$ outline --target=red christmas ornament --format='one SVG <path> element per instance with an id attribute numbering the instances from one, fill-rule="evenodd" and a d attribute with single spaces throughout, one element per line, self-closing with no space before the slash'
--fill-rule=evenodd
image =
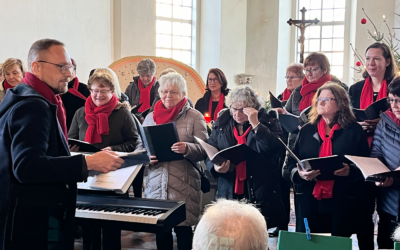
<path id="1" fill-rule="evenodd" d="M 361 18 L 361 23 L 364 24 L 368 23 L 367 22 L 367 21 L 364 17 L 362 20 Z"/>
<path id="2" fill-rule="evenodd" d="M 356 66 L 361 66 L 361 62 L 359 60 L 357 63 L 356 61 Z"/>

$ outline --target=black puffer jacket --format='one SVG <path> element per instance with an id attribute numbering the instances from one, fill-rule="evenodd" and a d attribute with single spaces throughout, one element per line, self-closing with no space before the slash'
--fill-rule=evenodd
<path id="1" fill-rule="evenodd" d="M 389 169 L 393 171 L 400 166 L 400 127 L 385 113 L 381 113 L 381 119 L 376 128 L 372 145 L 372 150 L 371 157 L 379 158 Z M 378 209 L 395 216 L 399 216 L 400 186 L 400 178 L 394 178 L 393 185 L 389 187 L 378 188 L 378 192 L 380 192 L 378 203 Z"/>
<path id="2" fill-rule="evenodd" d="M 260 208 L 262 213 L 266 218 L 268 228 L 275 227 L 280 220 L 285 216 L 283 204 L 281 199 L 280 190 L 278 179 L 280 172 L 279 157 L 278 153 L 281 149 L 282 145 L 276 138 L 281 136 L 282 131 L 275 111 L 266 112 L 265 109 L 260 109 L 258 116 L 260 124 L 256 134 L 252 129 L 247 137 L 247 145 L 256 151 L 260 153 L 259 157 L 247 161 L 246 168 L 246 181 L 247 189 L 245 191 L 250 203 L 255 204 Z M 213 129 L 208 143 L 221 150 L 237 144 L 237 140 L 234 136 L 233 131 L 234 121 L 230 113 L 229 109 L 224 109 L 219 114 L 218 120 L 213 125 Z M 235 171 L 229 172 L 222 174 L 215 171 L 213 163 L 207 157 L 206 164 L 208 169 L 214 178 L 218 178 L 218 185 L 216 198 L 220 198 L 233 199 L 235 178 Z M 244 130 L 248 128 L 248 122 L 244 126 Z"/>

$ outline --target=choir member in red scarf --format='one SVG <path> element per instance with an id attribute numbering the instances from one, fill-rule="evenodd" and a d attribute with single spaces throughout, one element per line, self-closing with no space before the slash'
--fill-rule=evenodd
<path id="1" fill-rule="evenodd" d="M 365 69 L 362 75 L 364 80 L 356 83 L 350 87 L 349 94 L 351 102 L 353 108 L 364 109 L 374 102 L 387 97 L 387 93 L 388 85 L 396 75 L 397 68 L 392 51 L 390 49 L 386 44 L 377 42 L 369 46 L 366 51 L 366 62 Z M 373 120 L 368 120 L 360 122 L 364 130 L 367 132 L 370 145 L 372 140 L 374 131 L 380 118 Z"/>
<path id="2" fill-rule="evenodd" d="M 217 121 L 218 118 L 218 114 L 222 109 L 226 108 L 225 104 L 225 97 L 229 92 L 227 80 L 224 74 L 219 68 L 213 68 L 209 70 L 207 77 L 206 91 L 203 97 L 199 99 L 196 103 L 195 108 L 196 109 L 201 112 L 204 116 L 209 117 L 213 121 Z"/>
<path id="3" fill-rule="evenodd" d="M 176 153 L 183 155 L 185 159 L 167 162 L 158 162 L 157 155 L 152 156 L 152 162 L 148 169 L 148 174 L 146 183 L 145 194 L 145 198 L 184 201 L 186 206 L 186 220 L 174 228 L 177 238 L 177 244 L 179 249 L 192 249 L 192 226 L 197 225 L 201 211 L 201 177 L 197 169 L 201 166 L 197 163 L 205 158 L 205 152 L 201 146 L 195 141 L 194 136 L 206 141 L 208 137 L 205 121 L 203 115 L 191 107 L 187 101 L 187 88 L 185 79 L 179 73 L 169 73 L 160 77 L 160 83 L 159 92 L 161 99 L 154 105 L 154 112 L 149 113 L 146 117 L 143 125 L 157 125 L 174 122 L 176 125 L 180 142 L 171 145 L 171 150 Z M 163 249 L 173 249 L 173 238 L 171 233 L 165 233 Z"/>
<path id="4" fill-rule="evenodd" d="M 131 114 L 128 102 L 120 103 L 115 93 L 116 83 L 114 77 L 109 73 L 109 69 L 100 69 L 95 71 L 88 81 L 88 87 L 91 94 L 86 100 L 85 105 L 76 111 L 70 128 L 68 134 L 69 138 L 76 139 L 87 142 L 100 149 L 109 151 L 132 152 L 143 148 L 134 119 Z M 85 248 L 90 249 L 100 248 L 100 240 L 95 240 L 100 238 L 100 229 L 84 228 L 83 237 Z M 109 247 L 114 247 L 121 248 L 120 236 L 121 238 L 120 230 L 107 229 L 103 231 L 103 248 L 110 249 Z M 71 151 L 79 150 L 79 148 L 71 148 Z M 141 181 L 138 186 L 141 187 Z"/>
<path id="5" fill-rule="evenodd" d="M 294 89 L 295 89 L 301 84 L 303 79 L 304 79 L 303 65 L 298 63 L 292 63 L 287 67 L 286 71 L 286 75 L 285 77 L 287 86 L 283 93 L 278 96 L 277 98 L 283 102 L 283 106 L 284 106 L 289 98 Z"/>
<path id="6" fill-rule="evenodd" d="M 84 106 L 87 98 L 91 94 L 86 84 L 80 82 L 76 74 L 77 65 L 75 60 L 71 58 L 72 65 L 74 66 L 74 70 L 72 74 L 72 79 L 68 84 L 68 92 L 62 95 L 61 98 L 65 107 L 67 128 L 69 130 L 75 113 L 78 109 Z"/>
<path id="7" fill-rule="evenodd" d="M 304 218 L 308 219 L 309 226 L 313 232 L 322 233 L 332 233 L 332 236 L 350 237 L 353 233 L 357 233 L 360 249 L 374 249 L 372 216 L 374 209 L 374 195 L 370 191 L 373 185 L 365 182 L 360 171 L 356 167 L 345 160 L 344 155 L 368 156 L 369 150 L 366 136 L 351 110 L 349 98 L 345 89 L 335 83 L 327 83 L 318 89 L 312 102 L 312 106 L 309 116 L 310 122 L 303 126 L 298 134 L 293 152 L 300 160 L 337 155 L 342 159 L 343 164 L 334 173 L 334 180 L 319 180 L 320 170 L 304 171 L 297 165 L 297 161 L 292 157 L 288 157 L 285 167 L 288 171 L 295 190 L 296 210 L 296 232 L 305 232 Z"/>
<path id="8" fill-rule="evenodd" d="M 389 90 L 387 99 L 390 104 L 390 109 L 381 114 L 381 118 L 376 128 L 373 139 L 371 156 L 379 159 L 392 171 L 399 169 L 400 157 L 399 151 L 400 147 L 400 78 L 395 78 L 388 87 Z M 398 224 L 398 218 L 400 211 L 399 202 L 397 202 L 400 198 L 400 194 L 399 190 L 400 180 L 398 177 L 389 177 L 380 181 L 375 183 L 378 188 L 378 197 L 377 210 L 379 215 L 378 234 L 377 242 L 379 249 L 394 249 L 394 244 L 393 240 L 391 237 Z"/>
<path id="9" fill-rule="evenodd" d="M 2 75 L 4 79 L 1 84 L 2 90 L 0 88 L 0 102 L 3 100 L 7 90 L 13 88 L 21 82 L 24 76 L 26 71 L 22 62 L 20 59 L 12 58 L 8 58 L 2 65 Z"/>
<path id="10" fill-rule="evenodd" d="M 277 138 L 282 136 L 281 126 L 276 118 L 277 114 L 275 110 L 267 112 L 264 108 L 264 102 L 249 85 L 241 85 L 232 89 L 227 96 L 225 102 L 229 109 L 223 109 L 220 113 L 218 120 L 213 125 L 213 129 L 208 143 L 220 150 L 222 150 L 240 144 L 245 144 L 253 150 L 261 154 L 256 157 L 252 158 L 242 162 L 235 166 L 228 160 L 220 165 L 216 165 L 207 158 L 206 163 L 208 169 L 214 178 L 218 179 L 217 191 L 216 199 L 220 198 L 240 200 L 244 198 L 261 209 L 261 212 L 266 220 L 268 228 L 277 227 L 285 215 L 283 206 L 278 178 L 281 172 L 278 160 L 280 150 L 282 149 L 282 145 Z"/>
<path id="11" fill-rule="evenodd" d="M 140 76 L 135 76 L 126 89 L 125 94 L 128 96 L 130 105 L 133 107 L 140 105 L 138 104 L 143 104 L 139 109 L 139 113 L 141 113 L 152 107 L 152 106 L 156 99 L 159 100 L 159 95 L 158 91 L 159 87 L 159 83 L 155 77 L 156 69 L 156 64 L 149 57 L 140 61 L 137 66 L 137 72 Z"/>

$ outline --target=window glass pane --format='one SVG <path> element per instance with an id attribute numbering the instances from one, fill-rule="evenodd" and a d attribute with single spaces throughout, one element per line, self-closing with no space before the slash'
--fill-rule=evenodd
<path id="1" fill-rule="evenodd" d="M 332 53 L 324 53 L 324 54 L 328 59 L 329 63 L 332 64 Z"/>
<path id="2" fill-rule="evenodd" d="M 191 55 L 190 51 L 182 51 L 181 54 L 181 61 L 186 64 L 190 65 L 191 63 Z"/>
<path id="3" fill-rule="evenodd" d="M 158 57 L 162 57 L 171 58 L 171 50 L 167 49 L 156 49 L 156 56 Z"/>
<path id="4" fill-rule="evenodd" d="M 317 26 L 313 25 L 309 27 L 305 30 L 309 29 L 310 34 L 309 37 L 312 38 L 320 38 L 320 26 Z"/>
<path id="5" fill-rule="evenodd" d="M 171 5 L 157 3 L 156 6 L 156 16 L 165 17 L 171 18 Z"/>
<path id="6" fill-rule="evenodd" d="M 156 47 L 172 48 L 171 47 L 171 36 L 169 35 L 164 35 L 156 34 Z"/>
<path id="7" fill-rule="evenodd" d="M 319 51 L 320 49 L 320 40 L 318 39 L 310 39 L 309 42 L 309 49 L 310 47 L 312 51 Z"/>
<path id="8" fill-rule="evenodd" d="M 329 10 L 329 9 L 327 10 L 323 10 L 322 13 L 322 22 L 329 22 L 333 21 L 333 10 Z"/>
<path id="9" fill-rule="evenodd" d="M 181 26 L 182 35 L 185 36 L 191 36 L 192 30 L 192 25 L 187 23 L 182 23 Z"/>
<path id="10" fill-rule="evenodd" d="M 190 50 L 191 48 L 191 38 L 189 37 L 173 36 L 173 48 L 176 49 L 186 49 Z"/>
<path id="11" fill-rule="evenodd" d="M 343 59 L 344 53 L 334 53 L 333 52 L 332 57 L 331 65 L 343 65 Z"/>
<path id="12" fill-rule="evenodd" d="M 192 18 L 192 9 L 189 7 L 183 7 L 182 10 L 182 19 L 187 20 L 191 20 Z"/>
<path id="13" fill-rule="evenodd" d="M 342 38 L 335 38 L 337 39 L 333 39 L 333 51 L 343 51 L 344 49 L 344 39 Z"/>
<path id="14" fill-rule="evenodd" d="M 312 20 L 316 18 L 319 20 L 321 19 L 321 10 L 310 10 L 309 13 L 310 11 L 309 15 L 309 19 L 313 19 Z"/>
<path id="15" fill-rule="evenodd" d="M 344 37 L 344 25 L 336 25 L 334 26 L 333 27 L 333 37 Z"/>
<path id="16" fill-rule="evenodd" d="M 172 0 L 157 0 L 156 2 L 164 3 L 168 4 L 172 4 Z"/>
<path id="17" fill-rule="evenodd" d="M 305 40 L 304 45 L 304 50 L 305 52 L 309 52 L 310 51 L 309 48 L 309 40 Z M 299 50 L 300 52 L 300 48 L 299 46 Z M 300 47 L 300 42 L 299 45 Z"/>
<path id="18" fill-rule="evenodd" d="M 310 53 L 304 53 L 304 59 L 306 59 L 309 54 Z"/>
<path id="19" fill-rule="evenodd" d="M 333 8 L 334 4 L 334 0 L 323 0 L 323 8 L 327 9 L 328 8 Z"/>
<path id="20" fill-rule="evenodd" d="M 310 0 L 299 0 L 299 9 L 300 11 L 303 7 L 307 9 L 308 11 L 310 8 Z M 301 14 L 299 11 L 299 15 L 301 18 Z"/>
<path id="21" fill-rule="evenodd" d="M 345 21 L 345 9 L 335 9 L 334 12 L 334 21 Z"/>
<path id="22" fill-rule="evenodd" d="M 311 0 L 310 5 L 310 9 L 321 9 L 321 0 Z"/>
<path id="23" fill-rule="evenodd" d="M 331 74 L 335 76 L 340 79 L 341 78 L 343 77 L 343 66 L 332 66 L 331 69 Z"/>
<path id="24" fill-rule="evenodd" d="M 176 35 L 182 35 L 182 23 L 177 22 L 173 22 L 173 34 Z"/>
<path id="25" fill-rule="evenodd" d="M 335 0 L 334 3 L 334 7 L 337 8 L 345 8 L 346 6 L 346 0 Z"/>
<path id="26" fill-rule="evenodd" d="M 169 21 L 156 20 L 156 33 L 169 34 L 171 34 L 171 22 Z"/>
<path id="27" fill-rule="evenodd" d="M 192 5 L 192 0 L 183 0 L 183 6 L 186 6 L 191 7 Z"/>
<path id="28" fill-rule="evenodd" d="M 180 19 L 182 18 L 182 7 L 180 6 L 175 6 L 174 4 L 173 9 L 173 18 Z"/>
<path id="29" fill-rule="evenodd" d="M 176 5 L 182 5 L 182 0 L 173 0 L 173 4 Z"/>
<path id="30" fill-rule="evenodd" d="M 305 34 L 304 35 L 306 39 L 310 38 L 310 28 L 306 28 L 305 30 Z M 297 29 L 299 35 L 300 37 L 300 31 Z"/>
<path id="31" fill-rule="evenodd" d="M 173 50 L 172 54 L 172 58 L 174 59 L 182 62 L 182 58 L 181 51 L 179 50 Z"/>
<path id="32" fill-rule="evenodd" d="M 331 38 L 332 36 L 333 30 L 333 26 L 321 26 L 322 28 L 322 33 L 321 37 L 324 38 Z"/>
<path id="33" fill-rule="evenodd" d="M 322 39 L 321 42 L 321 51 L 331 51 L 332 49 L 332 39 Z"/>

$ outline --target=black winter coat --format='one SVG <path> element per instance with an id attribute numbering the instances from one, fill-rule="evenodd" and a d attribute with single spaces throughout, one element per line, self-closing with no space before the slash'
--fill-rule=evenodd
<path id="1" fill-rule="evenodd" d="M 337 155 L 343 158 L 343 163 L 348 163 L 350 167 L 350 172 L 348 177 L 336 177 L 334 186 L 332 199 L 324 199 L 320 201 L 316 200 L 312 194 L 315 185 L 315 181 L 306 181 L 300 177 L 298 173 L 295 159 L 289 156 L 284 167 L 290 173 L 290 177 L 295 191 L 296 211 L 296 232 L 305 232 L 304 218 L 308 218 L 309 226 L 313 232 L 332 232 L 332 236 L 339 236 L 348 237 L 353 233 L 367 228 L 363 223 L 371 222 L 372 216 L 374 209 L 374 195 L 369 193 L 372 183 L 365 183 L 361 173 L 354 165 L 344 158 L 344 155 L 364 156 L 368 156 L 369 152 L 368 142 L 366 136 L 361 127 L 358 123 L 354 122 L 344 129 L 342 128 L 334 132 L 332 140 L 332 154 Z M 318 158 L 321 144 L 323 142 L 318 133 L 317 125 L 313 125 L 309 123 L 302 127 L 298 135 L 294 148 L 294 153 L 299 159 Z M 328 214 L 332 214 L 333 218 L 329 221 L 321 221 L 320 213 Z M 354 227 L 356 224 L 359 228 Z"/>
<path id="2" fill-rule="evenodd" d="M 363 87 L 364 87 L 365 80 L 362 80 L 350 86 L 349 93 L 350 100 L 352 108 L 356 108 L 359 109 L 360 107 L 360 99 Z"/>
<path id="3" fill-rule="evenodd" d="M 70 156 L 68 145 L 64 135 L 58 123 L 56 113 L 57 107 L 49 102 L 31 87 L 24 84 L 20 84 L 10 91 L 0 105 L 0 194 L 0 249 L 74 249 L 74 224 L 76 197 L 76 183 L 86 181 L 87 175 L 87 167 L 83 155 Z"/>
<path id="4" fill-rule="evenodd" d="M 133 76 L 133 82 L 130 82 L 130 83 L 127 88 L 126 87 L 125 93 L 128 97 L 129 101 L 129 103 L 133 108 L 141 103 L 139 103 L 140 99 L 140 92 L 138 86 L 138 82 L 139 76 L 135 76 L 134 78 Z M 160 97 L 158 92 L 159 86 L 159 82 L 156 80 L 150 91 L 150 105 L 151 107 L 154 103 L 155 99 L 159 99 Z"/>
<path id="5" fill-rule="evenodd" d="M 266 219 L 268 228 L 276 227 L 281 220 L 285 217 L 284 209 L 280 194 L 280 187 L 278 179 L 280 173 L 279 156 L 277 153 L 281 149 L 282 145 L 275 137 L 280 136 L 282 132 L 280 125 L 276 117 L 276 111 L 266 113 L 265 109 L 260 109 L 258 117 L 260 124 L 256 133 L 252 129 L 247 136 L 247 145 L 256 151 L 260 153 L 259 157 L 247 161 L 246 165 L 247 175 L 246 180 L 247 188 L 246 193 L 250 203 L 257 205 Z M 238 144 L 233 132 L 234 121 L 230 113 L 229 109 L 224 109 L 219 114 L 218 120 L 213 125 L 213 129 L 210 137 L 208 143 L 221 150 Z M 218 178 L 216 199 L 220 198 L 233 199 L 235 178 L 235 171 L 229 172 L 222 174 L 215 171 L 213 163 L 207 157 L 206 164 L 208 169 L 214 178 Z M 248 123 L 244 125 L 244 129 L 249 126 Z"/>
<path id="6" fill-rule="evenodd" d="M 211 91 L 209 90 L 207 90 L 204 95 L 204 96 L 199 99 L 196 103 L 195 105 L 195 109 L 202 113 L 204 117 L 204 115 L 209 112 L 209 103 L 211 96 Z M 215 110 L 216 109 L 212 110 L 212 114 L 208 114 L 212 117 L 212 120 L 214 116 L 213 115 Z M 228 95 L 229 89 L 227 89 L 225 95 L 226 97 L 227 93 Z M 228 108 L 227 107 L 224 102 L 224 108 Z"/>
<path id="7" fill-rule="evenodd" d="M 77 110 L 85 105 L 86 100 L 83 99 L 72 94 L 68 92 L 61 96 L 66 112 L 66 119 L 67 129 L 69 130 L 70 127 L 74 116 Z M 90 96 L 90 92 L 87 85 L 83 83 L 79 83 L 78 90 L 78 92 L 82 94 L 83 96 L 88 97 Z M 75 80 L 75 78 L 68 83 L 68 88 L 72 88 Z"/>
<path id="8" fill-rule="evenodd" d="M 381 113 L 381 119 L 376 128 L 372 145 L 372 150 L 371 157 L 379 158 L 389 169 L 393 171 L 400 166 L 400 127 L 385 113 Z M 400 188 L 400 178 L 394 178 L 392 186 L 388 187 L 381 187 L 377 188 L 379 194 L 378 205 L 377 209 L 395 216 L 399 216 Z"/>

